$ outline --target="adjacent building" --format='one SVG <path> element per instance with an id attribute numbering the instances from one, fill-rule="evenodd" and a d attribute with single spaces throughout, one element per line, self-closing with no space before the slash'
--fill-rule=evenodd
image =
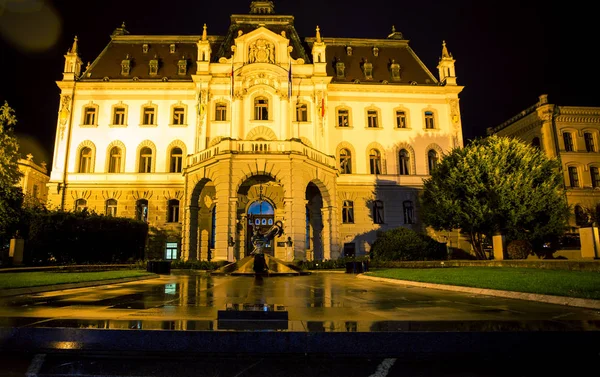
<path id="1" fill-rule="evenodd" d="M 548 95 L 540 95 L 538 102 L 496 127 L 488 129 L 488 135 L 494 134 L 519 138 L 541 149 L 549 157 L 558 159 L 562 167 L 566 191 L 566 200 L 573 210 L 571 221 L 572 231 L 576 231 L 579 226 L 585 225 L 590 220 L 586 218 L 589 213 L 600 213 L 600 108 L 596 107 L 566 106 L 548 103 Z"/>
<path id="2" fill-rule="evenodd" d="M 69 210 L 87 208 L 110 215 L 138 218 L 173 235 L 164 252 L 167 258 L 227 260 L 240 259 L 252 252 L 250 238 L 255 230 L 263 231 L 281 219 L 285 234 L 268 246 L 267 251 L 280 259 L 328 259 L 367 253 L 378 231 L 402 225 L 423 232 L 417 200 L 424 180 L 444 152 L 463 145 L 459 98 L 462 87 L 456 84 L 455 62 L 444 41 L 435 76 L 413 51 L 401 32 L 395 30 L 378 40 L 329 36 L 317 26 L 313 36 L 301 38 L 295 29 L 293 16 L 276 14 L 273 1 L 251 1 L 249 14 L 233 14 L 226 36 L 210 35 L 208 25 L 199 25 L 199 35 L 133 35 L 123 26 L 115 29 L 106 47 L 87 67 L 83 67 L 76 37 L 65 57 L 63 79 L 57 82 L 61 95 L 49 192 L 50 203 Z"/>
<path id="3" fill-rule="evenodd" d="M 49 177 L 45 161 L 41 163 L 35 163 L 33 154 L 29 154 L 24 158 L 20 158 L 17 163 L 19 170 L 22 174 L 19 184 L 23 191 L 26 203 L 37 204 L 45 204 L 48 196 L 48 190 L 47 185 L 49 181 Z"/>

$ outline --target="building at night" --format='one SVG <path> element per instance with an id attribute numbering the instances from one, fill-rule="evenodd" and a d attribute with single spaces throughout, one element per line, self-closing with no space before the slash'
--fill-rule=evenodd
<path id="1" fill-rule="evenodd" d="M 600 108 L 594 107 L 565 106 L 548 103 L 548 95 L 540 95 L 538 102 L 496 127 L 487 129 L 489 135 L 494 135 L 516 137 L 540 148 L 549 158 L 557 158 L 561 163 L 566 190 L 566 199 L 572 210 L 571 224 L 573 232 L 586 222 L 585 217 L 585 212 L 595 211 L 600 212 Z"/>
<path id="2" fill-rule="evenodd" d="M 28 154 L 25 158 L 21 158 L 17 160 L 18 168 L 22 175 L 18 184 L 21 187 L 26 198 L 26 202 L 42 204 L 46 203 L 48 194 L 48 190 L 47 186 L 49 179 L 47 168 L 45 162 L 39 163 L 35 163 L 33 154 Z"/>
<path id="3" fill-rule="evenodd" d="M 115 29 L 105 49 L 84 68 L 76 39 L 65 56 L 63 79 L 57 82 L 61 96 L 49 188 L 49 203 L 69 210 L 85 208 L 110 215 L 137 218 L 170 233 L 175 241 L 165 256 L 191 260 L 230 260 L 243 258 L 253 250 L 249 240 L 255 229 L 267 229 L 277 220 L 284 222 L 284 233 L 265 250 L 279 259 L 328 259 L 367 253 L 379 230 L 402 226 L 425 232 L 420 216 L 417 197 L 429 172 L 444 152 L 463 145 L 459 95 L 463 88 L 456 83 L 455 62 L 444 41 L 435 76 L 413 51 L 401 32 L 395 30 L 380 39 L 347 38 L 327 35 L 326 25 L 316 26 L 314 35 L 301 38 L 294 27 L 294 16 L 276 14 L 273 1 L 251 1 L 249 14 L 233 14 L 226 36 L 210 35 L 210 25 L 199 25 L 199 35 L 133 35 L 123 25 Z"/>

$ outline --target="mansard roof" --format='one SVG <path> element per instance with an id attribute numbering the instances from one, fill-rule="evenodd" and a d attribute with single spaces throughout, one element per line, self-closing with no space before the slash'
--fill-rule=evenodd
<path id="1" fill-rule="evenodd" d="M 327 67 L 327 75 L 333 77 L 332 83 L 353 83 L 357 80 L 362 83 L 384 83 L 406 85 L 438 85 L 437 79 L 423 63 L 409 46 L 408 40 L 390 39 L 329 38 L 321 38 L 326 45 Z M 393 62 L 400 65 L 400 81 L 392 81 L 390 66 Z M 363 71 L 363 65 L 366 61 L 372 64 L 372 79 L 367 80 Z M 345 70 L 344 78 L 338 78 L 336 74 L 336 62 L 343 62 Z M 306 38 L 307 44 L 312 48 L 316 38 Z M 348 53 L 348 47 L 351 47 L 351 54 Z"/>
<path id="2" fill-rule="evenodd" d="M 196 43 L 201 39 L 201 35 L 195 36 L 156 36 L 134 35 L 114 35 L 109 43 L 102 52 L 84 73 L 80 81 L 96 81 L 105 79 L 114 80 L 131 80 L 135 78 L 142 80 L 161 80 L 165 78 L 169 80 L 191 80 L 191 75 L 196 73 L 198 49 Z M 126 57 L 130 60 L 131 67 L 129 75 L 125 76 L 121 75 L 121 63 Z M 159 62 L 158 75 L 151 76 L 149 70 L 149 62 L 156 58 Z M 223 38 L 211 36 L 207 37 L 213 51 L 217 50 Z M 185 75 L 178 75 L 178 62 L 183 59 L 187 61 L 187 70 Z M 171 54 L 171 45 L 175 45 L 175 51 Z M 146 53 L 143 49 L 145 43 L 148 48 Z"/>

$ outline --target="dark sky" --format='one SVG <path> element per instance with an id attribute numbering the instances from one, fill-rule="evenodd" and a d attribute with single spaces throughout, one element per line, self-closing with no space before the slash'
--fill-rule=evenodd
<path id="1" fill-rule="evenodd" d="M 596 77 L 598 73 L 596 53 L 598 47 L 597 14 L 588 1 L 551 2 L 527 1 L 436 1 L 428 0 L 406 1 L 348 1 L 334 0 L 308 1 L 274 0 L 276 13 L 294 15 L 296 28 L 301 37 L 314 36 L 315 25 L 319 25 L 323 37 L 385 38 L 391 31 L 392 24 L 409 40 L 412 48 L 430 70 L 438 77 L 436 66 L 441 53 L 441 41 L 445 40 L 456 61 L 458 84 L 466 87 L 460 95 L 464 141 L 485 135 L 486 128 L 495 126 L 535 103 L 540 94 L 548 94 L 550 103 L 579 106 L 600 106 Z M 46 160 L 50 164 L 54 141 L 59 95 L 55 80 L 61 80 L 65 54 L 76 34 L 79 39 L 80 56 L 85 63 L 94 59 L 109 42 L 112 31 L 124 21 L 131 34 L 200 35 L 203 23 L 207 23 L 209 34 L 224 35 L 229 25 L 229 15 L 248 13 L 250 0 L 185 0 L 171 1 L 105 0 L 101 1 L 41 0 L 1 0 L 0 5 L 0 62 L 3 74 L 0 84 L 0 102 L 6 101 L 15 109 L 18 120 L 17 130 L 24 152 L 34 151 L 36 161 Z"/>

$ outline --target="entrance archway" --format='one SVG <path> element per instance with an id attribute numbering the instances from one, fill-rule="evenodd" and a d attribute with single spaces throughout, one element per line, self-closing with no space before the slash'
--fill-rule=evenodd
<path id="1" fill-rule="evenodd" d="M 258 232 L 260 234 L 264 234 L 274 223 L 274 206 L 268 201 L 259 199 L 259 200 L 253 202 L 248 208 L 247 214 L 246 235 L 247 242 L 246 249 L 246 257 L 253 251 L 252 238 L 254 232 Z M 264 253 L 274 256 L 272 242 L 265 246 Z"/>
<path id="2" fill-rule="evenodd" d="M 322 215 L 323 199 L 321 192 L 317 186 L 317 185 L 311 182 L 307 186 L 305 195 L 306 203 L 305 230 L 306 242 L 306 247 L 312 255 L 307 255 L 307 259 L 320 260 L 324 260 L 323 239 L 322 231 L 324 227 Z"/>

